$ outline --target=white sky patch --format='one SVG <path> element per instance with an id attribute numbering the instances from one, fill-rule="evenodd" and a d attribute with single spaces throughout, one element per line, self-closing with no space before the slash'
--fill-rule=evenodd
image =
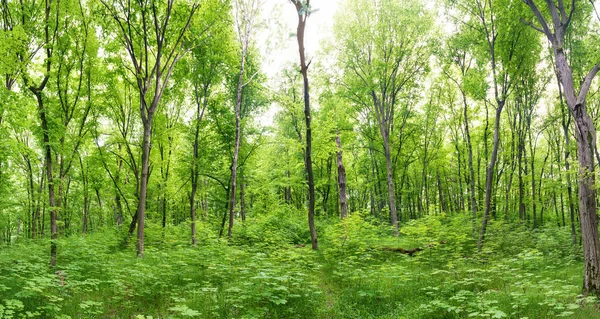
<path id="1" fill-rule="evenodd" d="M 257 44 L 263 57 L 262 68 L 269 81 L 268 85 L 272 88 L 279 86 L 279 77 L 282 70 L 291 67 L 299 67 L 299 55 L 296 34 L 298 15 L 294 5 L 288 0 L 264 0 L 266 26 L 257 37 Z M 309 61 L 317 56 L 322 41 L 332 36 L 333 20 L 338 8 L 339 0 L 314 0 L 310 3 L 315 11 L 308 18 L 305 33 L 305 42 L 306 54 Z M 262 126 L 271 126 L 278 109 L 277 105 L 272 105 L 256 119 Z"/>

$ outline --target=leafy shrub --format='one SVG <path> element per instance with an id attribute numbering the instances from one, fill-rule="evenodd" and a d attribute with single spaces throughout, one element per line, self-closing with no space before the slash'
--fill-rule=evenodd
<path id="1" fill-rule="evenodd" d="M 279 246 L 283 246 L 291 244 L 304 244 L 310 241 L 310 236 L 307 225 L 305 213 L 297 210 L 286 205 L 282 205 L 276 210 L 268 214 L 262 214 L 248 218 L 245 222 L 238 222 L 234 230 L 233 243 L 240 245 Z"/>

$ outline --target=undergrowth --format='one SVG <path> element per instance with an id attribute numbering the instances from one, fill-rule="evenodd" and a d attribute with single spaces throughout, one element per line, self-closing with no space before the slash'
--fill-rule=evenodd
<path id="1" fill-rule="evenodd" d="M 128 235 L 118 230 L 108 230 L 79 237 L 62 238 L 58 242 L 58 265 L 50 270 L 48 266 L 49 240 L 23 241 L 0 251 L 0 318 L 386 318 L 600 318 L 596 297 L 581 295 L 582 267 L 580 248 L 572 246 L 568 228 L 546 227 L 532 231 L 524 226 L 495 221 L 491 223 L 483 251 L 478 252 L 471 221 L 465 216 L 437 215 L 403 223 L 400 237 L 391 237 L 389 228 L 378 226 L 367 214 L 353 213 L 344 221 L 325 220 L 319 225 L 321 250 L 314 252 L 308 246 L 303 216 L 289 212 L 251 219 L 236 228 L 232 241 L 215 238 L 215 230 L 204 224 L 199 225 L 199 243 L 196 248 L 188 244 L 187 231 L 189 225 L 171 226 L 164 229 L 150 223 L 147 228 L 147 250 L 144 258 L 134 258 L 133 240 L 124 240 Z M 411 257 L 385 248 L 419 248 L 424 249 Z"/>

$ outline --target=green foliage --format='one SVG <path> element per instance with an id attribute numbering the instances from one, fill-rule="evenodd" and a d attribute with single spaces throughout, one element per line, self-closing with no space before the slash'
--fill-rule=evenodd
<path id="1" fill-rule="evenodd" d="M 214 238 L 214 231 L 203 222 L 198 223 L 200 243 L 195 249 L 189 246 L 182 230 L 190 226 L 168 227 L 164 230 L 152 223 L 148 225 L 146 258 L 136 259 L 120 243 L 122 234 L 112 231 L 59 240 L 59 263 L 54 270 L 46 266 L 47 245 L 37 241 L 24 242 L 0 251 L 0 313 L 3 318 L 95 318 L 99 317 L 150 318 L 462 318 L 598 318 L 596 298 L 579 296 L 579 276 L 582 266 L 573 256 L 569 234 L 562 229 L 546 228 L 536 231 L 512 227 L 501 221 L 491 222 L 488 243 L 495 250 L 476 253 L 469 215 L 430 215 L 402 226 L 400 239 L 391 237 L 389 229 L 376 226 L 368 213 L 354 212 L 346 220 L 320 224 L 322 250 L 318 252 L 294 244 L 294 240 L 308 242 L 309 236 L 302 227 L 304 217 L 297 212 L 283 209 L 271 215 L 258 215 L 235 227 L 238 237 L 231 242 Z M 387 251 L 382 247 L 424 248 L 413 256 Z M 524 238 L 535 238 L 518 244 Z"/>
<path id="2" fill-rule="evenodd" d="M 333 258 L 340 255 L 362 255 L 367 251 L 372 250 L 370 246 L 381 234 L 379 227 L 375 226 L 372 222 L 368 220 L 368 213 L 358 212 L 350 213 L 348 217 L 337 222 L 324 229 L 324 239 L 328 244 L 326 251 L 327 255 Z"/>
<path id="3" fill-rule="evenodd" d="M 264 247 L 286 247 L 292 244 L 305 244 L 310 239 L 310 235 L 305 225 L 306 221 L 304 212 L 284 205 L 279 207 L 273 207 L 275 210 L 267 214 L 260 214 L 249 218 L 236 227 L 235 231 L 236 235 L 233 239 L 233 242 L 240 245 L 246 245 Z"/>

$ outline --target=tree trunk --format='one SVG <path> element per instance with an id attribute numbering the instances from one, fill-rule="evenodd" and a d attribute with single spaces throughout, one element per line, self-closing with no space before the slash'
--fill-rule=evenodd
<path id="1" fill-rule="evenodd" d="M 396 210 L 395 199 L 395 190 L 393 180 L 393 176 L 391 159 L 389 142 L 389 138 L 387 133 L 382 127 L 382 132 L 384 145 L 384 149 L 386 161 L 387 183 L 388 191 L 389 205 L 391 222 L 393 227 L 393 233 L 395 237 L 399 235 L 397 214 Z"/>
<path id="2" fill-rule="evenodd" d="M 502 109 L 504 105 L 504 101 L 499 101 L 498 106 L 496 110 L 495 125 L 494 130 L 494 140 L 491 158 L 487 171 L 486 178 L 486 185 L 485 204 L 484 213 L 482 219 L 482 225 L 479 237 L 478 246 L 478 250 L 482 249 L 485 236 L 486 229 L 491 207 L 492 188 L 493 182 L 495 164 L 496 164 L 498 150 L 499 144 L 499 133 L 501 114 Z"/>
<path id="3" fill-rule="evenodd" d="M 584 291 L 595 294 L 600 293 L 600 246 L 598 236 L 598 228 L 596 212 L 596 197 L 594 167 L 594 158 L 593 154 L 595 146 L 594 129 L 593 123 L 585 111 L 585 105 L 579 105 L 575 110 L 574 118 L 578 129 L 576 135 L 578 143 L 579 183 L 579 205 L 581 232 L 582 236 L 584 255 Z"/>
<path id="4" fill-rule="evenodd" d="M 533 228 L 537 228 L 537 220 L 536 193 L 535 170 L 535 147 L 534 149 L 531 133 L 531 128 L 529 128 L 529 135 L 530 157 L 531 179 L 531 194 L 532 208 L 533 224 Z"/>
<path id="5" fill-rule="evenodd" d="M 50 212 L 51 249 L 50 254 L 50 264 L 53 268 L 56 264 L 57 245 L 56 247 L 57 232 L 56 209 L 55 194 L 52 163 L 53 163 L 52 152 L 49 137 L 48 121 L 46 115 L 46 110 L 44 106 L 42 93 L 38 91 L 34 91 L 38 104 L 38 109 L 40 117 L 42 129 L 46 172 L 46 175 L 48 187 L 48 204 Z"/>
<path id="6" fill-rule="evenodd" d="M 439 171 L 437 171 L 437 183 L 439 196 L 440 206 L 442 212 L 448 212 L 447 206 L 443 196 L 443 189 L 439 173 Z"/>
<path id="7" fill-rule="evenodd" d="M 344 165 L 342 157 L 343 153 L 341 145 L 341 139 L 339 130 L 336 137 L 336 143 L 338 150 L 337 155 L 338 177 L 339 192 L 341 213 L 341 218 L 343 219 L 347 217 L 348 213 L 347 201 L 346 190 L 346 174 Z"/>
<path id="8" fill-rule="evenodd" d="M 240 187 L 240 216 L 243 222 L 244 221 L 246 220 L 246 209 L 245 190 L 245 182 L 242 174 L 241 178 Z"/>
<path id="9" fill-rule="evenodd" d="M 84 166 L 82 158 L 80 154 L 79 159 L 81 170 L 81 177 L 83 185 L 83 211 L 82 230 L 82 234 L 86 234 L 88 227 L 89 202 L 89 194 L 88 177 L 86 174 L 86 170 Z"/>
<path id="10" fill-rule="evenodd" d="M 312 139 L 311 116 L 309 88 L 308 74 L 307 74 L 309 66 L 306 61 L 305 54 L 304 40 L 306 21 L 308 14 L 308 9 L 310 6 L 310 0 L 306 0 L 304 4 L 298 0 L 292 0 L 295 6 L 298 14 L 297 39 L 300 58 L 300 70 L 303 77 L 304 107 L 306 130 L 305 168 L 306 168 L 309 196 L 308 219 L 312 248 L 314 250 L 318 249 L 318 242 L 314 219 L 315 209 L 315 191 L 313 170 L 312 163 Z"/>
<path id="11" fill-rule="evenodd" d="M 145 213 L 148 181 L 149 177 L 149 166 L 150 146 L 151 130 L 153 113 L 147 113 L 147 118 L 143 121 L 144 125 L 144 130 L 142 150 L 142 166 L 138 206 L 136 214 L 137 216 L 137 257 L 144 257 L 144 243 Z M 142 100 L 142 112 L 144 112 L 145 104 Z"/>
<path id="12" fill-rule="evenodd" d="M 197 189 L 197 183 L 192 183 L 192 189 L 189 197 L 190 205 L 191 230 L 191 233 L 192 245 L 196 246 L 197 242 L 196 235 L 196 212 L 195 197 Z"/>
<path id="13" fill-rule="evenodd" d="M 569 207 L 572 244 L 577 246 L 577 236 L 575 222 L 575 211 L 573 197 L 573 190 L 571 178 L 569 157 L 570 155 L 570 140 L 569 131 L 570 115 L 563 111 L 562 114 L 562 119 L 563 133 L 565 140 L 564 161 L 564 165 L 566 174 L 567 188 L 567 199 Z M 562 97 L 562 90 L 561 95 Z"/>
<path id="14" fill-rule="evenodd" d="M 231 178 L 231 186 L 229 210 L 229 223 L 227 236 L 232 237 L 232 230 L 234 223 L 236 199 L 237 173 L 237 169 L 239 153 L 241 134 L 240 127 L 241 123 L 241 112 L 242 94 L 244 83 L 243 84 L 247 49 L 248 49 L 248 39 L 246 38 L 242 48 L 242 54 L 238 81 L 235 111 L 236 120 L 235 121 L 235 139 L 234 152 L 232 161 Z"/>
<path id="15" fill-rule="evenodd" d="M 473 154 L 471 141 L 469 128 L 468 113 L 468 105 L 465 92 L 461 90 L 463 99 L 463 112 L 465 132 L 465 137 L 467 146 L 468 154 L 468 160 L 470 179 L 470 191 L 471 197 L 470 201 L 471 205 L 472 215 L 474 225 L 476 225 L 477 213 L 477 203 L 475 189 L 475 183 L 476 183 L 473 164 Z"/>

